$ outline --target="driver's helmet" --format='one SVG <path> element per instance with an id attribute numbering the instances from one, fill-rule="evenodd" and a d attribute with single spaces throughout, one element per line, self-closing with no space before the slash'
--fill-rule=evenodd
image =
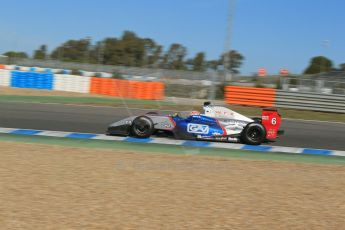
<path id="1" fill-rule="evenodd" d="M 198 111 L 191 111 L 190 114 L 190 116 L 199 115 L 200 115 L 200 112 Z"/>

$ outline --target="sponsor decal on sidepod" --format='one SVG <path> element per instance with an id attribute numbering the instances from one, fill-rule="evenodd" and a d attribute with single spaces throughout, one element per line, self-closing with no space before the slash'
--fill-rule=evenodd
<path id="1" fill-rule="evenodd" d="M 187 132 L 191 133 L 200 134 L 208 134 L 209 132 L 209 127 L 208 125 L 204 125 L 200 124 L 189 123 L 187 127 Z"/>

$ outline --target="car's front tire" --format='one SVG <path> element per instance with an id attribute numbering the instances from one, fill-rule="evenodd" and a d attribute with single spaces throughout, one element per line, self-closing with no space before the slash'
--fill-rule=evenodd
<path id="1" fill-rule="evenodd" d="M 149 117 L 145 116 L 139 116 L 133 120 L 131 127 L 131 135 L 132 135 L 139 138 L 147 138 L 151 136 L 154 132 L 155 131 L 153 122 L 152 121 Z"/>
<path id="2" fill-rule="evenodd" d="M 253 145 L 259 145 L 266 140 L 266 130 L 262 124 L 255 122 L 252 123 L 249 123 L 244 129 L 241 134 L 241 141 L 246 144 Z"/>

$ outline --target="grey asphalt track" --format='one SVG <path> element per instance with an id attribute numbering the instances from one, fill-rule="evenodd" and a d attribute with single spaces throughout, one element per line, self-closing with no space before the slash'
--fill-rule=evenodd
<path id="1" fill-rule="evenodd" d="M 131 115 L 138 115 L 148 112 L 141 109 L 134 109 L 88 106 L 81 106 L 54 104 L 20 103 L 0 103 L 0 127 L 49 130 L 78 132 L 99 133 L 104 133 L 108 125 L 112 122 Z M 271 145 L 294 147 L 317 148 L 339 150 L 345 150 L 345 123 L 320 122 L 291 120 L 283 120 L 282 128 L 286 133 L 277 141 Z"/>

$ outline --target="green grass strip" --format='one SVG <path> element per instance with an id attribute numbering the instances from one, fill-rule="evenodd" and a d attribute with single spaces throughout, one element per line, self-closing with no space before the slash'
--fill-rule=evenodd
<path id="1" fill-rule="evenodd" d="M 0 141 L 20 142 L 56 145 L 83 148 L 94 148 L 96 152 L 99 149 L 105 149 L 126 150 L 138 152 L 153 153 L 187 155 L 196 155 L 213 156 L 234 158 L 239 159 L 254 160 L 277 161 L 284 161 L 302 163 L 345 165 L 345 157 L 311 155 L 293 154 L 249 151 L 211 148 L 202 148 L 178 146 L 158 144 L 140 143 L 133 143 L 117 141 L 94 140 L 76 139 L 62 138 L 38 136 L 13 135 L 11 134 L 0 134 Z"/>

